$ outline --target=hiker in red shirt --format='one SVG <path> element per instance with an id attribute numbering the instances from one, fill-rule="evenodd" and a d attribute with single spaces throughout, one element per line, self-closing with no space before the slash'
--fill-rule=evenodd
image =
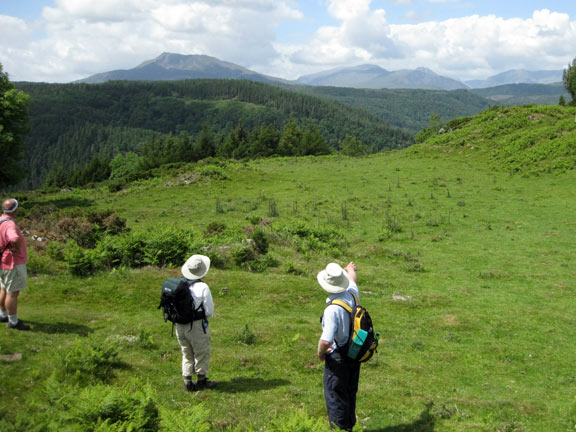
<path id="1" fill-rule="evenodd" d="M 17 199 L 8 199 L 2 203 L 3 214 L 0 218 L 0 250 L 1 254 L 0 267 L 0 322 L 7 322 L 7 328 L 18 330 L 30 330 L 30 326 L 26 325 L 23 321 L 18 319 L 17 310 L 19 293 L 27 288 L 27 271 L 26 267 L 27 257 L 27 252 L 25 240 L 14 219 L 19 211 Z"/>

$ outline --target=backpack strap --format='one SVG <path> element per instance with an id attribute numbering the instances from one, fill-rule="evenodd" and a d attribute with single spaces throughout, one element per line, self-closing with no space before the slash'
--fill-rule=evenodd
<path id="1" fill-rule="evenodd" d="M 202 328 L 204 333 L 206 334 L 206 327 L 204 324 L 208 322 L 208 321 L 205 314 L 204 303 L 203 302 L 194 310 L 197 311 L 203 310 L 202 311 L 203 316 L 202 321 Z M 189 286 L 189 290 L 193 285 L 198 282 L 203 282 L 202 279 L 187 279 Z M 191 321 L 190 324 L 191 329 L 194 321 Z"/>
<path id="2" fill-rule="evenodd" d="M 330 305 L 334 304 L 339 306 L 346 310 L 348 313 L 352 314 L 353 310 L 353 308 L 347 303 L 342 300 L 336 299 L 337 300 L 333 300 L 328 304 Z"/>
<path id="3" fill-rule="evenodd" d="M 332 305 L 336 305 L 341 307 L 349 313 L 350 317 L 350 328 L 348 338 L 348 340 L 344 346 L 349 342 L 352 336 L 353 326 L 354 325 L 353 321 L 354 317 L 353 316 L 353 312 L 354 308 L 344 301 L 339 299 L 336 299 L 329 302 L 328 306 Z M 359 304 L 358 303 L 358 298 L 354 293 L 350 293 L 353 295 L 355 301 L 355 305 Z M 336 342 L 337 350 L 340 350 L 341 346 Z"/>
<path id="4" fill-rule="evenodd" d="M 353 296 L 353 297 L 355 301 L 355 306 L 359 305 L 359 300 L 356 294 L 352 292 L 349 293 Z"/>

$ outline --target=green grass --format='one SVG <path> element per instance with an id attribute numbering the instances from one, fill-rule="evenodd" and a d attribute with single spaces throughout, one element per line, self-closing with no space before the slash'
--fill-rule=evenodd
<path id="1" fill-rule="evenodd" d="M 104 188 L 49 195 L 29 194 L 23 207 L 51 203 L 63 207 L 75 202 L 95 210 L 111 209 L 127 220 L 127 225 L 136 233 L 172 226 L 193 231 L 197 244 L 237 242 L 243 230 L 259 219 L 270 240 L 270 253 L 280 264 L 263 273 L 213 268 L 205 279 L 213 291 L 217 314 L 212 320 L 212 357 L 210 378 L 220 382 L 220 390 L 188 394 L 181 389 L 179 347 L 157 309 L 161 281 L 178 275 L 178 268 L 119 269 L 78 278 L 58 272 L 48 275 L 50 259 L 21 296 L 20 315 L 35 327 L 31 333 L 0 331 L 0 354 L 24 353 L 20 362 L 0 363 L 0 415 L 12 422 L 16 415 L 33 418 L 41 411 L 63 417 L 62 407 L 45 396 L 49 376 L 63 368 L 63 356 L 80 341 L 115 345 L 118 355 L 103 386 L 121 392 L 148 389 L 159 409 L 165 430 L 176 430 L 174 416 L 183 409 L 194 409 L 209 430 L 294 430 L 325 429 L 327 425 L 322 389 L 322 368 L 315 355 L 325 297 L 314 277 L 329 261 L 356 261 L 362 299 L 382 336 L 378 354 L 362 368 L 357 413 L 359 431 L 570 431 L 576 423 L 574 356 L 574 272 L 576 227 L 575 172 L 559 170 L 541 176 L 521 176 L 494 169 L 492 152 L 448 151 L 432 142 L 426 146 L 363 158 L 331 157 L 263 160 L 225 165 L 219 178 L 203 177 L 190 185 L 178 184 L 178 175 L 134 183 L 126 190 L 111 194 Z M 318 233 L 327 229 L 343 234 L 343 240 L 317 251 L 299 247 L 285 232 L 299 223 Z M 97 398 L 65 374 L 58 383 L 82 401 Z M 201 237 L 208 224 L 222 223 L 230 233 L 211 240 Z M 36 243 L 31 245 L 33 260 L 40 261 L 43 256 Z M 277 216 L 269 216 L 271 202 L 275 203 Z M 192 165 L 183 171 L 197 171 Z"/>

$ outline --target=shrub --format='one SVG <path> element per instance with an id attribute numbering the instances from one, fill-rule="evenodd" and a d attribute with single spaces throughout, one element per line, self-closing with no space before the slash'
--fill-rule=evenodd
<path id="1" fill-rule="evenodd" d="M 58 364 L 59 368 L 56 373 L 58 377 L 64 380 L 71 379 L 81 384 L 92 384 L 101 382 L 105 382 L 110 379 L 112 370 L 118 363 L 118 352 L 116 344 L 110 340 L 100 340 L 90 337 L 76 340 L 72 348 L 63 355 Z"/>
<path id="2" fill-rule="evenodd" d="M 129 235 L 115 237 L 109 236 L 104 237 L 98 244 L 94 251 L 94 257 L 100 267 L 109 268 L 115 268 L 123 265 L 129 267 L 140 267 L 144 262 L 144 249 L 145 243 L 138 235 L 128 234 Z"/>
<path id="3" fill-rule="evenodd" d="M 58 404 L 59 408 L 67 412 L 60 417 L 61 428 L 68 430 L 103 432 L 128 432 L 132 431 L 155 432 L 159 430 L 160 422 L 159 412 L 155 396 L 149 386 L 140 391 L 123 387 L 119 388 L 102 385 L 84 388 L 79 394 L 66 397 Z"/>
<path id="4" fill-rule="evenodd" d="M 275 418 L 272 422 L 267 430 L 271 432 L 326 432 L 328 428 L 325 421 L 322 419 L 312 417 L 302 410 L 297 410 L 285 416 Z"/>
<path id="5" fill-rule="evenodd" d="M 256 260 L 256 255 L 255 250 L 251 247 L 237 247 L 232 250 L 232 257 L 235 264 L 241 267 L 250 269 L 250 263 Z"/>
<path id="6" fill-rule="evenodd" d="M 161 410 L 161 431 L 172 432 L 187 432 L 191 431 L 198 432 L 207 432 L 212 429 L 211 425 L 208 421 L 209 415 L 209 411 L 201 404 L 177 410 Z"/>
<path id="7" fill-rule="evenodd" d="M 57 274 L 60 270 L 58 265 L 48 256 L 41 255 L 30 250 L 28 256 L 27 267 L 27 271 L 32 275 L 50 275 Z"/>
<path id="8" fill-rule="evenodd" d="M 70 242 L 67 246 L 65 254 L 65 260 L 68 265 L 68 269 L 69 273 L 75 276 L 89 276 L 94 270 L 94 263 L 90 253 L 81 248 L 74 242 Z"/>
<path id="9" fill-rule="evenodd" d="M 209 251 L 204 254 L 210 258 L 211 262 L 211 267 L 222 269 L 224 269 L 227 267 L 225 258 L 219 253 L 215 251 Z"/>
<path id="10" fill-rule="evenodd" d="M 211 179 L 220 180 L 224 180 L 228 178 L 225 173 L 223 169 L 217 166 L 211 165 L 202 166 L 198 167 L 197 172 L 199 174 L 203 177 Z"/>
<path id="11" fill-rule="evenodd" d="M 65 245 L 59 242 L 53 241 L 48 244 L 45 250 L 48 256 L 54 260 L 59 261 L 64 261 L 65 259 Z"/>
<path id="12" fill-rule="evenodd" d="M 254 246 L 257 252 L 258 253 L 263 255 L 267 254 L 269 247 L 269 243 L 268 238 L 265 232 L 259 229 L 255 229 L 257 230 L 253 231 L 251 237 L 254 242 Z"/>
<path id="13" fill-rule="evenodd" d="M 188 258 L 189 252 L 192 248 L 192 233 L 184 230 L 177 230 L 173 228 L 169 228 L 164 230 L 157 230 L 146 234 L 144 255 L 146 264 L 162 266 L 171 265 L 180 265 Z"/>
<path id="14" fill-rule="evenodd" d="M 246 323 L 243 329 L 238 332 L 235 337 L 235 341 L 240 344 L 246 345 L 250 345 L 254 344 L 256 340 L 256 336 L 250 328 L 247 323 Z"/>
<path id="15" fill-rule="evenodd" d="M 302 222 L 291 225 L 287 225 L 276 230 L 276 234 L 281 238 L 285 238 L 294 244 L 299 253 L 318 252 L 331 253 L 335 255 L 339 255 L 341 249 L 346 246 L 346 241 L 343 235 L 338 231 L 334 229 L 326 227 L 314 227 Z"/>
<path id="16" fill-rule="evenodd" d="M 137 234 L 130 233 L 120 236 L 104 236 L 93 252 L 94 259 L 100 267 L 113 268 L 121 266 L 134 267 L 139 267 L 144 265 L 171 266 L 181 265 L 189 255 L 189 251 L 194 248 L 192 232 L 169 228 Z"/>
<path id="17" fill-rule="evenodd" d="M 216 235 L 221 233 L 225 231 L 226 229 L 226 225 L 221 223 L 215 222 L 210 222 L 206 227 L 203 233 L 204 238 Z"/>

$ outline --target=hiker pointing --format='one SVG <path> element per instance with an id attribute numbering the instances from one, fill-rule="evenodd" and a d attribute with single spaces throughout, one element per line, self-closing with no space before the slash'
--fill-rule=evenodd
<path id="1" fill-rule="evenodd" d="M 328 264 L 325 269 L 318 273 L 317 279 L 321 287 L 331 295 L 326 299 L 327 304 L 322 317 L 322 332 L 318 344 L 318 356 L 320 360 L 325 362 L 324 375 L 324 392 L 326 405 L 331 428 L 337 428 L 351 432 L 356 422 L 356 396 L 358 388 L 360 369 L 360 362 L 350 359 L 342 348 L 346 346 L 349 338 L 351 315 L 347 310 L 337 304 L 332 303 L 339 300 L 353 309 L 359 296 L 356 274 L 357 267 L 353 261 L 344 268 L 335 263 Z"/>

